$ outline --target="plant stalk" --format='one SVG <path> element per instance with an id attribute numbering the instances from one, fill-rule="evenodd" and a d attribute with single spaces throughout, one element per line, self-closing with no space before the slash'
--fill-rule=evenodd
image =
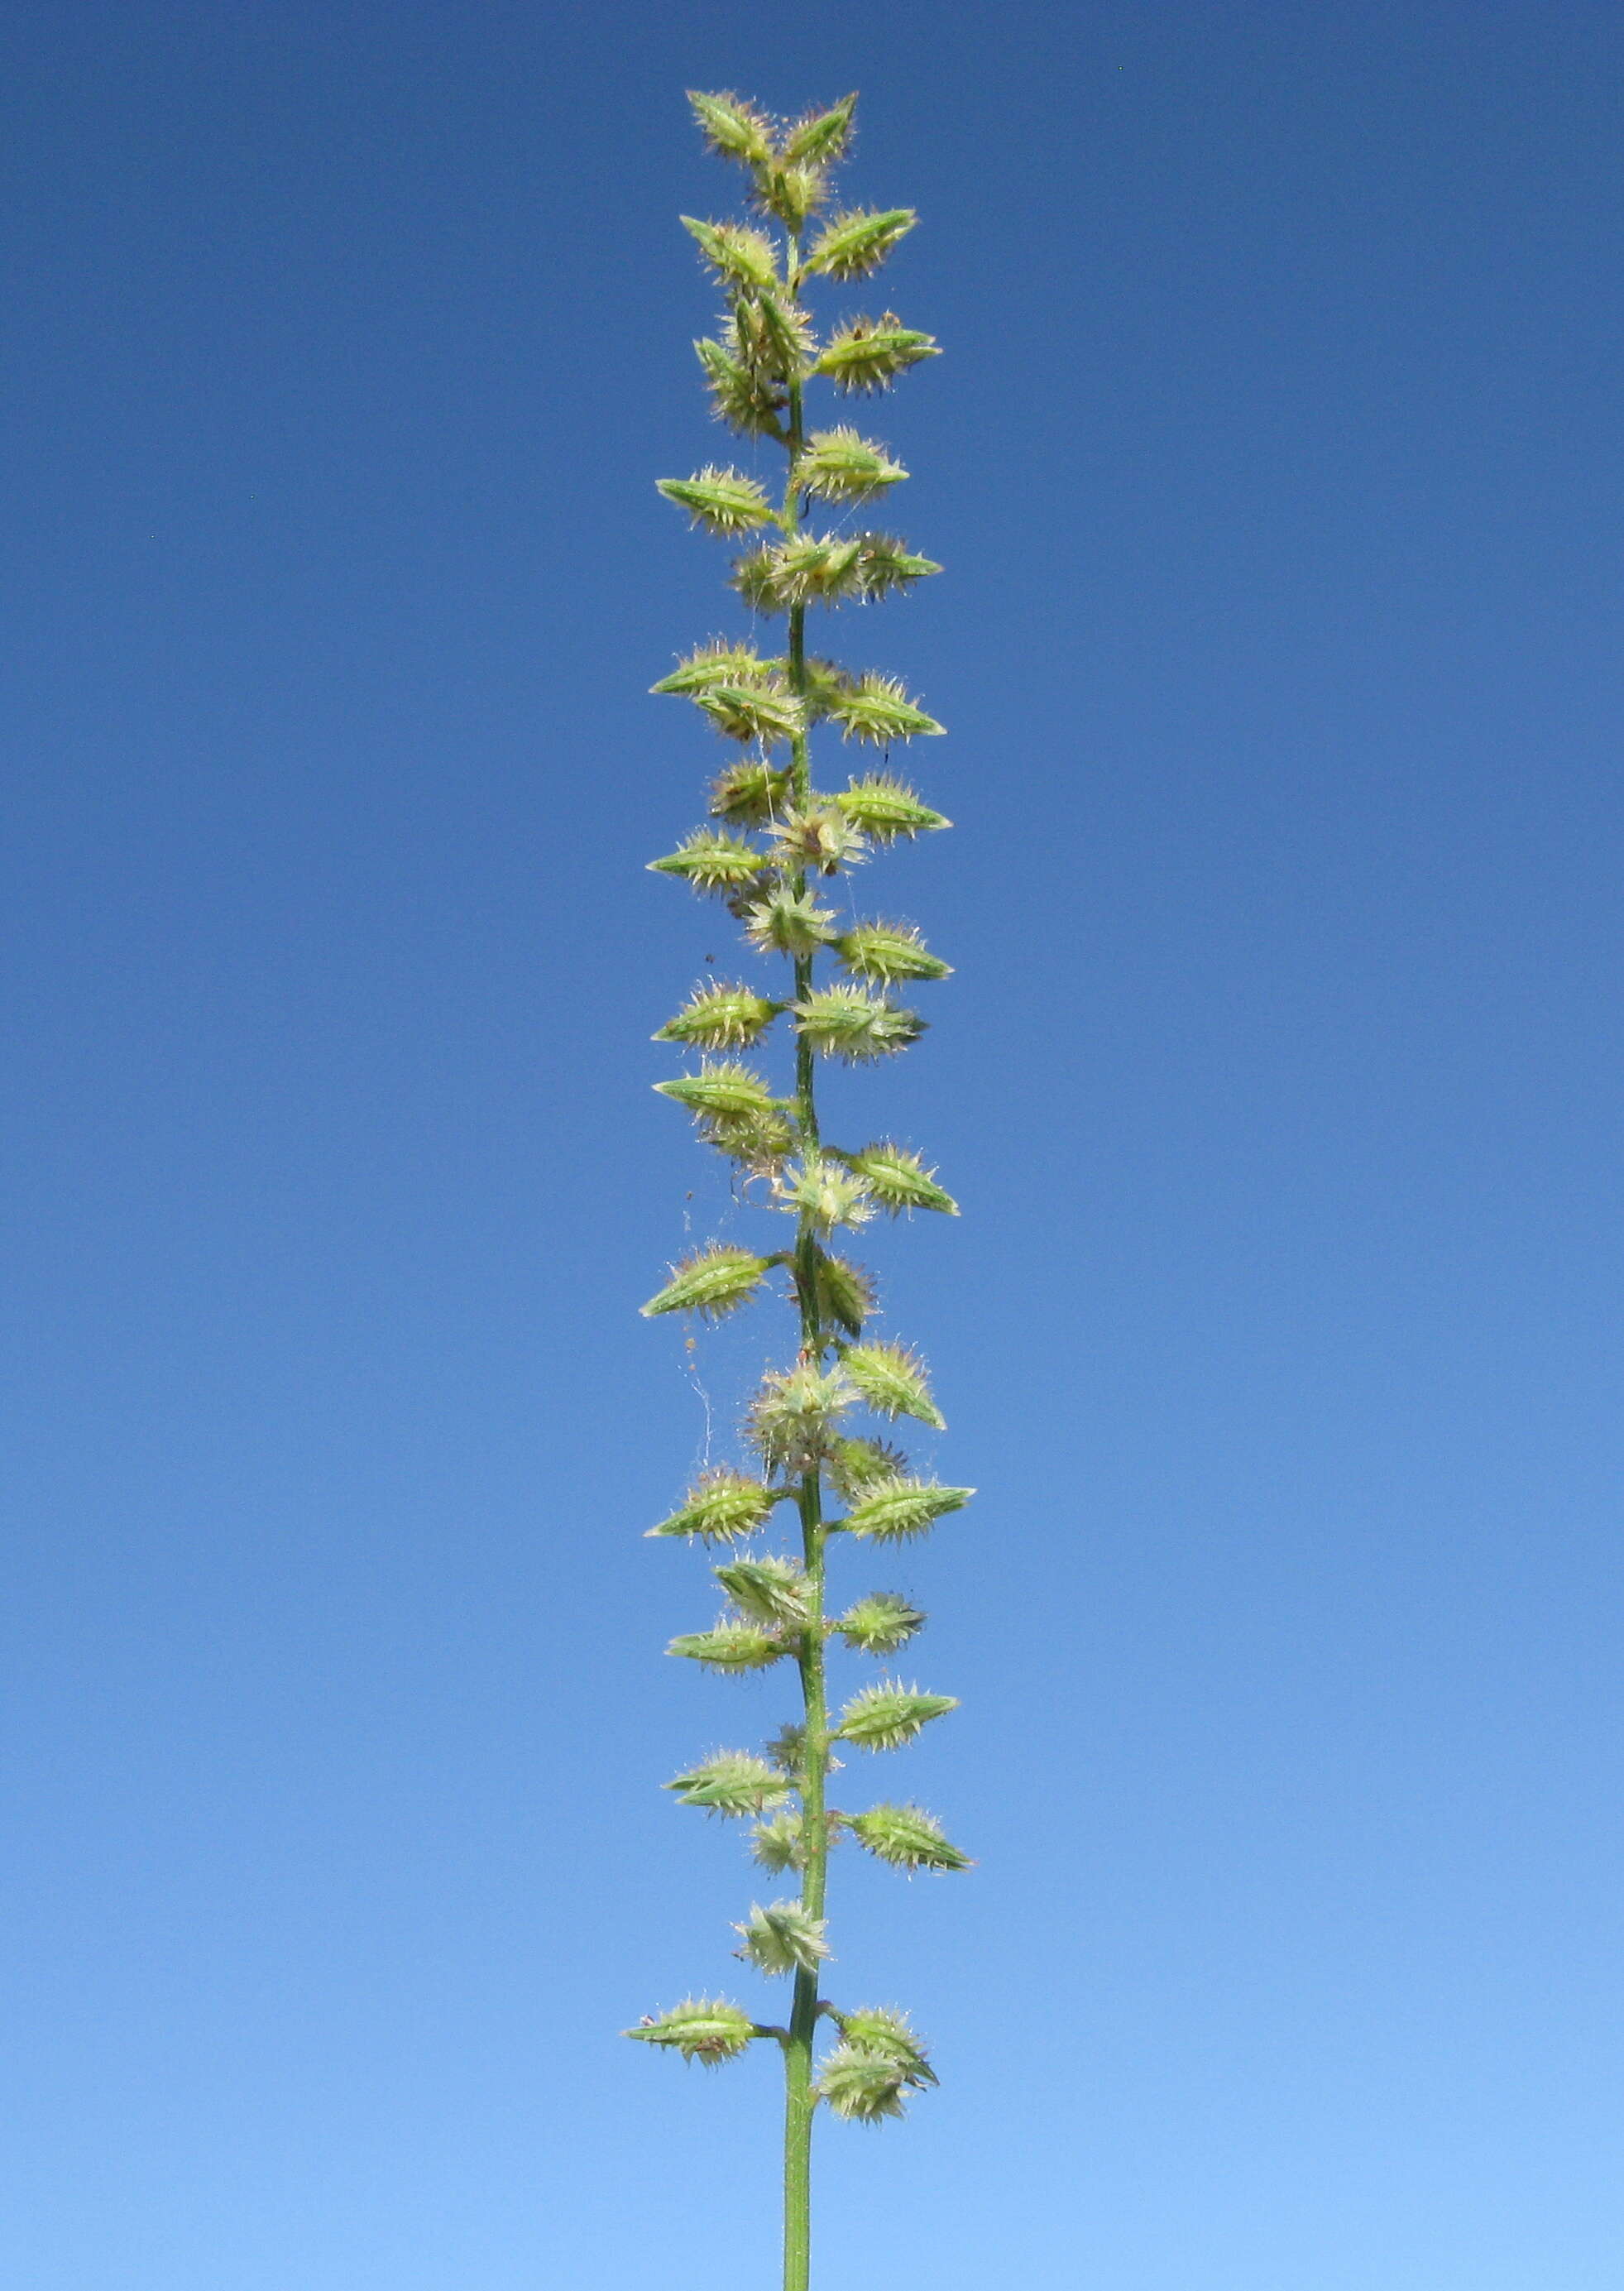
<path id="1" fill-rule="evenodd" d="M 802 1474 L 799 1499 L 809 1618 L 799 1665 L 804 1702 L 800 1790 L 802 1818 L 802 1905 L 816 1918 L 824 1916 L 828 1850 L 825 1788 L 828 1740 L 824 1634 L 824 1563 L 821 1469 L 816 1466 Z M 819 2002 L 816 1968 L 797 1972 L 785 2059 L 784 2291 L 808 2291 L 810 2263 L 810 2150 L 816 2098 L 813 2089 L 813 2051 Z M 804 1355 L 816 1363 L 824 1346 L 817 1283 L 817 1242 L 809 1215 L 804 1212 L 799 1225 L 794 1266 Z M 795 1120 L 802 1158 L 816 1153 L 818 1144 L 813 1047 L 804 1036 L 796 1038 Z M 805 607 L 798 605 L 788 614 L 789 685 L 799 700 L 806 695 Z M 811 793 L 808 738 L 804 725 L 791 743 L 793 802 L 805 806 Z M 804 442 L 801 385 L 790 383 L 788 448 L 792 470 Z M 814 961 L 809 953 L 794 961 L 794 989 L 798 1001 L 812 990 Z M 798 529 L 800 504 L 787 478 L 781 518 L 787 534 Z M 789 272 L 792 295 L 799 290 L 800 243 L 791 237 Z M 795 879 L 798 894 L 806 888 L 805 870 Z"/>

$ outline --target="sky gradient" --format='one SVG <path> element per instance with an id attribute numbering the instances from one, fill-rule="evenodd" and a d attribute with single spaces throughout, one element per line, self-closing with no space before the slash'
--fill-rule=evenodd
<path id="1" fill-rule="evenodd" d="M 911 2007 L 936 2046 L 943 2084 L 904 2127 L 820 2126 L 817 2282 L 1099 2291 L 1616 2291 L 1620 2181 L 1619 775 L 1621 16 L 1614 7 L 1409 5 L 722 6 L 19 2 L 4 31 L 5 1049 L 11 1525 L 3 1647 L 12 2134 L 0 2272 L 20 2291 L 761 2291 L 776 2279 L 778 2080 L 775 2063 L 685 2072 L 614 2032 L 691 1990 L 723 1982 L 753 1877 L 732 1834 L 678 1813 L 656 1787 L 695 1753 L 768 1732 L 783 1690 L 690 1676 L 660 1650 L 711 1613 L 703 1565 L 639 1532 L 671 1506 L 700 1449 L 704 1411 L 671 1329 L 636 1307 L 690 1228 L 728 1218 L 647 1042 L 725 928 L 642 865 L 696 817 L 714 744 L 647 686 L 695 639 L 740 627 L 722 558 L 652 491 L 720 446 L 687 348 L 712 303 L 677 213 L 722 213 L 734 179 L 699 153 L 685 85 L 736 86 L 783 110 L 863 90 L 851 195 L 918 206 L 886 297 L 948 351 L 867 422 L 914 472 L 896 522 L 947 571 L 916 596 L 840 627 L 863 663 L 894 669 L 953 736 L 916 760 L 958 831 L 872 872 L 956 968 L 908 1060 L 832 1087 L 852 1123 L 921 1146 L 966 1206 L 869 1251 L 885 1281 L 889 1327 L 924 1346 L 951 1425 L 940 1466 L 983 1491 L 888 1577 L 932 1613 L 915 1669 L 964 1708 L 885 1776 L 978 1857 L 962 1881 L 840 1864 L 832 1897 L 842 1986 Z M 778 1341 L 773 1313 L 703 1340 L 704 1393 L 724 1419 Z"/>

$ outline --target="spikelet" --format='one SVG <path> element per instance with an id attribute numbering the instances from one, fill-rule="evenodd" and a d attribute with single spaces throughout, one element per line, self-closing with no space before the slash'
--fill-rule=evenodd
<path id="1" fill-rule="evenodd" d="M 868 1406 L 882 1414 L 911 1416 L 937 1430 L 946 1427 L 932 1399 L 921 1361 L 897 1343 L 852 1345 L 842 1353 L 842 1368 Z"/>
<path id="2" fill-rule="evenodd" d="M 702 1998 L 686 2000 L 676 2007 L 623 2033 L 635 2039 L 679 2052 L 684 2059 L 713 2067 L 743 2053 L 757 2032 L 755 2025 L 742 2009 L 724 2000 Z"/>
<path id="3" fill-rule="evenodd" d="M 672 1268 L 672 1277 L 663 1289 L 640 1308 L 647 1318 L 675 1311 L 691 1310 L 712 1319 L 721 1319 L 750 1299 L 755 1293 L 770 1261 L 731 1244 L 718 1244 L 692 1255 Z"/>
<path id="4" fill-rule="evenodd" d="M 679 1804 L 733 1819 L 760 1813 L 768 1807 L 781 1804 L 789 1794 L 789 1785 L 784 1776 L 764 1760 L 744 1752 L 722 1752 L 663 1786 L 676 1795 Z"/>
<path id="5" fill-rule="evenodd" d="M 918 929 L 909 925 L 875 921 L 859 925 L 835 942 L 835 949 L 844 967 L 859 977 L 876 978 L 887 984 L 912 980 L 939 980 L 952 974 L 950 966 L 929 953 Z"/>
<path id="6" fill-rule="evenodd" d="M 883 1140 L 847 1157 L 849 1167 L 867 1183 L 877 1204 L 895 1215 L 919 1207 L 957 1216 L 959 1205 L 924 1167 L 920 1156 Z"/>
<path id="7" fill-rule="evenodd" d="M 907 470 L 880 446 L 863 438 L 856 430 L 844 425 L 810 433 L 795 462 L 791 488 L 836 502 L 856 502 L 874 497 L 906 478 Z"/>
<path id="8" fill-rule="evenodd" d="M 886 211 L 852 211 L 833 217 L 824 228 L 804 258 L 803 269 L 818 272 L 838 282 L 868 276 L 879 267 L 919 220 L 915 212 L 906 208 Z"/>
<path id="9" fill-rule="evenodd" d="M 751 1044 L 785 1005 L 772 1002 L 744 985 L 717 981 L 697 987 L 687 1003 L 651 1037 L 657 1041 L 677 1041 L 708 1049 L 719 1049 Z"/>
<path id="10" fill-rule="evenodd" d="M 847 1531 L 863 1539 L 881 1542 L 905 1540 L 929 1531 L 937 1520 L 962 1507 L 976 1492 L 973 1489 L 948 1486 L 895 1474 L 876 1477 L 856 1490 L 857 1498 L 843 1523 Z"/>
<path id="11" fill-rule="evenodd" d="M 705 1541 L 731 1541 L 753 1532 L 765 1523 L 780 1495 L 760 1481 L 724 1467 L 701 1476 L 679 1510 L 646 1532 L 650 1538 L 692 1538 Z"/>
<path id="12" fill-rule="evenodd" d="M 831 379 L 842 390 L 866 394 L 888 389 L 909 367 L 940 352 L 931 335 L 904 327 L 888 312 L 877 320 L 862 318 L 851 319 L 831 338 L 817 360 L 814 371 Z"/>
<path id="13" fill-rule="evenodd" d="M 670 1641 L 667 1651 L 671 1655 L 696 1661 L 703 1668 L 722 1673 L 740 1673 L 771 1667 L 792 1651 L 787 1642 L 777 1634 L 757 1624 L 737 1619 L 725 1619 L 708 1632 L 680 1635 Z"/>
<path id="14" fill-rule="evenodd" d="M 883 1657 L 895 1653 L 923 1627 L 925 1615 L 898 1594 L 877 1592 L 856 1602 L 831 1626 L 856 1652 Z"/>
<path id="15" fill-rule="evenodd" d="M 849 821 L 873 841 L 885 843 L 948 827 L 952 822 L 925 804 L 906 784 L 888 775 L 875 774 L 854 780 L 833 800 Z"/>
<path id="16" fill-rule="evenodd" d="M 692 522 L 720 535 L 735 535 L 777 518 L 760 482 L 733 469 L 723 470 L 709 464 L 687 479 L 657 480 L 656 488 L 662 494 L 689 511 Z"/>
<path id="17" fill-rule="evenodd" d="M 845 1826 L 866 1850 L 877 1858 L 912 1873 L 916 1870 L 957 1871 L 970 1868 L 969 1859 L 946 1839 L 935 1818 L 915 1805 L 880 1805 L 865 1813 L 845 1817 Z"/>
<path id="18" fill-rule="evenodd" d="M 839 1738 L 872 1751 L 893 1750 L 908 1743 L 932 1720 L 958 1708 L 957 1698 L 925 1692 L 888 1681 L 863 1689 L 844 1707 L 836 1732 Z"/>
<path id="19" fill-rule="evenodd" d="M 825 1921 L 807 1912 L 798 1901 L 782 1901 L 766 1906 L 753 1905 L 746 1920 L 733 1928 L 741 1934 L 744 1946 L 736 1953 L 771 1976 L 815 1970 L 831 1953 L 825 1936 Z"/>

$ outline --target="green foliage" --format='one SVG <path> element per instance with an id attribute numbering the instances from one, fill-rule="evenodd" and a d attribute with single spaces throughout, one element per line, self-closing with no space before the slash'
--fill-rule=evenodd
<path id="1" fill-rule="evenodd" d="M 957 1698 L 925 1692 L 891 1682 L 882 1682 L 860 1691 L 844 1708 L 836 1732 L 840 1739 L 872 1751 L 896 1749 L 912 1740 L 927 1723 L 958 1708 Z"/>
<path id="2" fill-rule="evenodd" d="M 743 2054 L 757 2032 L 753 2022 L 741 2008 L 724 2000 L 702 1998 L 687 2000 L 671 2010 L 623 2033 L 632 2038 L 680 2053 L 684 2059 L 713 2066 Z"/>

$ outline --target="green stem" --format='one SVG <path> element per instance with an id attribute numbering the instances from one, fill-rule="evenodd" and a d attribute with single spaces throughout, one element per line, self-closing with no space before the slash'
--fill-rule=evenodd
<path id="1" fill-rule="evenodd" d="M 828 1849 L 825 1787 L 828 1740 L 824 1637 L 824 1559 L 821 1470 L 815 1467 L 802 1474 L 798 1498 L 810 1616 L 799 1661 L 804 1707 L 800 1789 L 803 1854 L 802 1905 L 813 1917 L 824 1915 Z M 785 2059 L 784 2291 L 808 2291 L 810 2262 L 810 2150 L 816 2100 L 813 2089 L 813 2046 L 819 2006 L 817 1972 L 797 1972 Z M 798 1232 L 794 1265 L 804 1356 L 816 1363 L 824 1345 L 817 1291 L 817 1241 L 810 1218 L 803 1213 Z M 799 1142 L 804 1157 L 818 1146 L 813 1050 L 805 1038 L 797 1038 L 794 1107 Z M 805 607 L 797 606 L 789 614 L 789 683 L 798 697 L 806 695 Z M 797 806 L 807 804 L 810 792 L 809 742 L 803 728 L 792 741 L 792 794 Z M 802 394 L 799 381 L 790 383 L 788 447 L 792 464 L 803 444 Z M 795 1000 L 806 997 L 813 985 L 813 958 L 809 953 L 794 961 Z M 800 504 L 792 486 L 786 483 L 782 520 L 788 534 L 799 526 Z M 792 295 L 798 287 L 799 240 L 792 238 L 788 274 Z M 805 871 L 796 880 L 797 892 L 805 890 Z"/>

